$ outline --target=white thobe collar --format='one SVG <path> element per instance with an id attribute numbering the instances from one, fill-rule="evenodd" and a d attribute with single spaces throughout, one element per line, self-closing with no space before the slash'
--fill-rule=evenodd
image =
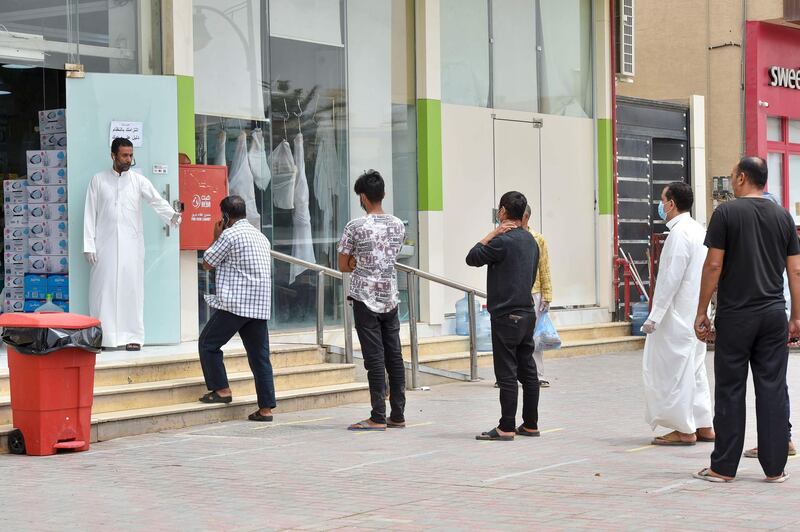
<path id="1" fill-rule="evenodd" d="M 682 220 L 690 217 L 690 213 L 686 212 L 681 214 L 680 214 L 671 220 L 665 223 L 667 227 L 670 231 L 671 230 Z"/>
<path id="2" fill-rule="evenodd" d="M 114 176 L 119 178 L 124 176 L 129 173 L 130 170 L 120 173 L 115 170 L 113 166 L 112 167 L 111 171 Z"/>

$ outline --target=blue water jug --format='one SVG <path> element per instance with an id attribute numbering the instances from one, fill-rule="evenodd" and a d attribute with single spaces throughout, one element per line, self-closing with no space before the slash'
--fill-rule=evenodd
<path id="1" fill-rule="evenodd" d="M 476 320 L 476 344 L 477 351 L 484 352 L 488 352 L 492 351 L 491 326 L 491 318 L 486 306 L 485 304 L 482 309 L 478 314 Z"/>
<path id="2" fill-rule="evenodd" d="M 649 304 L 646 300 L 645 296 L 641 296 L 640 301 L 632 305 L 632 317 L 631 332 L 632 336 L 645 336 L 647 335 L 640 330 L 646 321 L 649 315 Z"/>
<path id="3" fill-rule="evenodd" d="M 460 336 L 469 336 L 468 296 L 466 296 L 456 303 L 456 334 Z M 476 298 L 475 303 L 476 320 L 478 314 L 480 311 L 480 306 Z"/>

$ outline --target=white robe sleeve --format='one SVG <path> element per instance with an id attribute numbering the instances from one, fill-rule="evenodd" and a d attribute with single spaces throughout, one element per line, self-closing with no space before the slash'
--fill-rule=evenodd
<path id="1" fill-rule="evenodd" d="M 96 232 L 97 210 L 98 182 L 97 175 L 91 179 L 87 190 L 84 215 L 84 236 L 83 249 L 84 253 L 96 253 Z"/>
<path id="2" fill-rule="evenodd" d="M 652 309 L 648 319 L 656 323 L 660 323 L 672 303 L 675 296 L 679 289 L 690 261 L 690 254 L 688 242 L 684 233 L 672 232 L 666 240 L 660 260 L 658 273 L 653 301 Z"/>
<path id="3" fill-rule="evenodd" d="M 176 214 L 174 210 L 164 198 L 160 194 L 148 179 L 140 176 L 140 190 L 141 196 L 153 209 L 160 218 L 166 223 L 170 222 L 173 216 Z"/>

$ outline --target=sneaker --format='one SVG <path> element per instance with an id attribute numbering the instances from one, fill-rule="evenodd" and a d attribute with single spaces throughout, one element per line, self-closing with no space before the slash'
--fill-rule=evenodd
<path id="1" fill-rule="evenodd" d="M 546 380 L 540 380 L 539 383 L 540 388 L 549 388 L 550 386 L 550 382 Z"/>

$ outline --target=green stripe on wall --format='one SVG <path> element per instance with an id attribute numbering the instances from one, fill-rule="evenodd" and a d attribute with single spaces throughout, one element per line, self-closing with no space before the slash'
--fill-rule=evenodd
<path id="1" fill-rule="evenodd" d="M 194 87 L 194 81 L 192 76 L 186 76 L 180 75 L 175 77 L 177 78 L 177 90 L 178 100 L 177 104 L 178 112 L 178 143 L 179 153 L 183 153 L 187 155 L 194 164 L 195 162 L 196 153 L 195 136 L 195 110 Z"/>
<path id="2" fill-rule="evenodd" d="M 442 175 L 442 141 L 441 118 L 441 101 L 432 99 L 417 99 L 418 186 L 418 211 L 443 211 Z"/>
<path id="3" fill-rule="evenodd" d="M 597 119 L 597 138 L 598 160 L 598 204 L 599 214 L 604 215 L 609 215 L 613 214 L 613 142 L 612 124 L 610 119 Z"/>

